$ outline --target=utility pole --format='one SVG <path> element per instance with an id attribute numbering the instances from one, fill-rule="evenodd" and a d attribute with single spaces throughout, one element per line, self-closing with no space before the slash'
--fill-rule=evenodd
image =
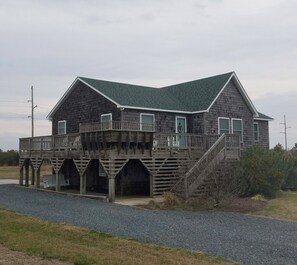
<path id="1" fill-rule="evenodd" d="M 28 116 L 28 118 L 31 118 L 31 134 L 33 138 L 34 136 L 34 110 L 37 106 L 36 104 L 34 107 L 33 92 L 33 86 L 31 86 L 31 99 L 27 101 L 30 102 L 31 102 L 31 116 Z"/>
<path id="2" fill-rule="evenodd" d="M 279 133 L 283 133 L 285 136 L 285 150 L 287 151 L 288 150 L 287 147 L 287 129 L 291 128 L 292 127 L 287 127 L 286 116 L 285 114 L 284 117 L 284 122 L 279 124 L 285 125 L 284 126 L 284 131 Z"/>

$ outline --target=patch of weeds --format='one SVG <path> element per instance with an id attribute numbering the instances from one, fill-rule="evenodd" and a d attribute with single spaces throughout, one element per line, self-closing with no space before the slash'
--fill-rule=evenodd
<path id="1" fill-rule="evenodd" d="M 112 236 L 112 235 L 107 233 L 101 232 L 94 230 L 90 230 L 89 234 L 90 233 L 92 235 L 94 235 L 100 238 L 111 238 Z"/>
<path id="2" fill-rule="evenodd" d="M 79 255 L 75 257 L 74 265 L 90 265 L 95 264 L 95 260 L 91 258 L 84 255 Z"/>

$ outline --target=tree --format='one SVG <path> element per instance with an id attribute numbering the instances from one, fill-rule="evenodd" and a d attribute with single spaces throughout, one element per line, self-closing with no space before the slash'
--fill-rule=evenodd
<path id="1" fill-rule="evenodd" d="M 9 150 L 5 152 L 4 153 L 1 149 L 0 154 L 0 166 L 13 166 L 18 165 L 19 157 L 19 155 L 17 151 L 13 150 Z"/>

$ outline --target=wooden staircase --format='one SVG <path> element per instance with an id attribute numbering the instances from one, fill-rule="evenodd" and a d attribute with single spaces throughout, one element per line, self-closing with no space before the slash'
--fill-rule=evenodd
<path id="1" fill-rule="evenodd" d="M 181 176 L 171 189 L 171 191 L 181 197 L 186 198 L 193 197 L 204 183 L 218 167 L 222 162 L 228 160 L 233 161 L 239 159 L 239 150 L 240 152 L 239 143 L 240 143 L 238 135 L 226 135 L 224 134 L 216 141 L 192 167 L 183 174 L 182 170 L 186 170 L 187 166 L 181 167 L 179 174 Z"/>
<path id="2" fill-rule="evenodd" d="M 194 159 L 183 157 L 170 157 L 166 158 L 153 158 L 155 159 L 145 158 L 141 159 L 141 161 L 152 175 L 152 182 L 153 196 L 162 195 L 164 191 L 169 191 L 172 186 L 178 181 L 180 177 L 180 173 L 182 166 L 180 165 L 184 165 L 183 167 L 189 167 L 195 163 Z"/>

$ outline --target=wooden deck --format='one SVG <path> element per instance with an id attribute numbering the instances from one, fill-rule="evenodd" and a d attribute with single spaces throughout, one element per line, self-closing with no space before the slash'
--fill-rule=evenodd
<path id="1" fill-rule="evenodd" d="M 150 174 L 150 192 L 151 196 L 159 195 L 166 191 L 170 190 L 197 163 L 201 157 L 205 157 L 206 152 L 218 142 L 219 135 L 202 135 L 167 133 L 159 133 L 154 132 L 154 126 L 148 126 L 148 124 L 141 124 L 110 122 L 103 124 L 81 124 L 79 133 L 71 134 L 21 138 L 19 143 L 20 163 L 20 183 L 23 183 L 23 168 L 25 168 L 25 183 L 29 184 L 29 166 L 32 166 L 32 174 L 33 185 L 35 180 L 36 189 L 40 187 L 40 167 L 44 159 L 49 159 L 52 164 L 54 172 L 58 176 L 59 173 L 65 160 L 72 160 L 80 177 L 80 194 L 86 194 L 86 172 L 92 160 L 99 160 L 108 178 L 108 188 L 110 201 L 114 201 L 115 195 L 115 177 L 131 159 L 136 159 L 140 161 Z M 220 140 L 220 150 L 224 147 L 224 154 L 237 157 L 239 156 L 240 144 L 238 135 L 225 135 L 224 140 Z M 57 176 L 56 190 L 60 190 L 61 185 Z M 203 159 L 207 161 L 208 157 Z"/>
<path id="2" fill-rule="evenodd" d="M 20 138 L 19 145 L 19 153 L 21 158 L 28 158 L 32 157 L 49 158 L 56 157 L 58 158 L 73 159 L 84 157 L 88 158 L 99 157 L 139 157 L 166 156 L 170 156 L 178 152 L 186 151 L 187 155 L 191 155 L 198 151 L 202 151 L 206 150 L 218 139 L 218 135 L 201 135 L 185 134 L 159 133 L 136 131 L 116 131 L 110 130 L 108 131 L 102 131 L 61 135 Z"/>

